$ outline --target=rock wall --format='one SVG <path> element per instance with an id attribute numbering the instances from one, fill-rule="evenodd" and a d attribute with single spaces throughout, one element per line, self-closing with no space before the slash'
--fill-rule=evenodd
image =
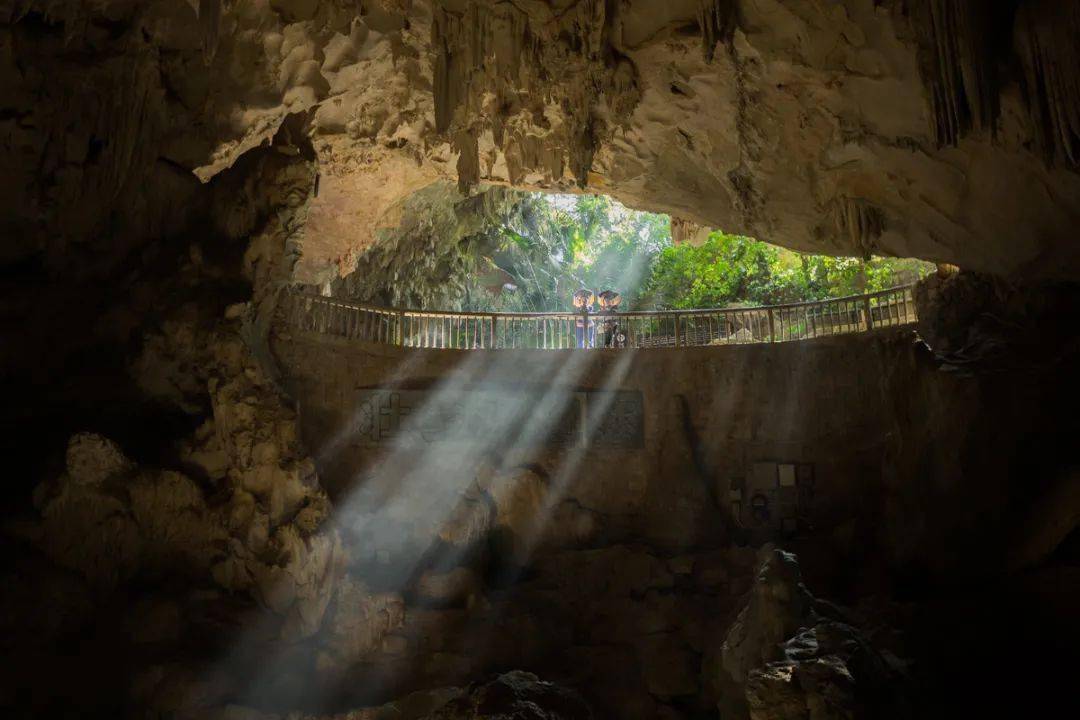
<path id="1" fill-rule="evenodd" d="M 974 570 L 964 553 L 988 539 L 979 535 L 919 557 L 956 523 L 978 524 L 987 513 L 1006 514 L 1041 491 L 1014 486 L 1010 478 L 1022 456 L 1035 453 L 1028 466 L 1049 474 L 1065 460 L 1051 447 L 1074 427 L 1067 410 L 1074 394 L 1058 390 L 1061 365 L 996 367 L 1002 376 L 952 372 L 912 335 L 896 331 L 785 344 L 631 352 L 461 351 L 406 349 L 284 329 L 273 346 L 300 412 L 303 431 L 331 496 L 345 499 L 368 483 L 388 483 L 379 497 L 396 492 L 395 483 L 415 468 L 416 456 L 455 458 L 457 476 L 440 465 L 439 478 L 403 487 L 437 504 L 435 491 L 464 492 L 475 480 L 521 469 L 559 480 L 575 513 L 589 511 L 583 543 L 637 540 L 683 548 L 733 533 L 761 541 L 747 508 L 759 463 L 793 463 L 813 490 L 803 498 L 793 526 L 832 538 L 834 556 L 845 556 L 870 538 L 894 561 L 942 571 L 955 564 Z M 563 405 L 575 395 L 586 396 L 583 413 L 611 390 L 626 393 L 624 422 L 640 422 L 640 437 L 605 446 L 602 417 L 590 418 L 600 433 L 583 447 L 550 440 L 575 422 L 576 399 L 568 420 Z M 414 422 L 427 423 L 406 446 L 380 424 L 410 423 L 408 413 L 425 413 Z M 536 413 L 537 402 L 550 404 L 549 421 L 537 428 L 514 428 L 515 411 Z M 487 422 L 493 436 L 456 436 L 446 430 L 456 423 Z M 387 396 L 374 391 L 398 391 L 402 408 L 398 410 Z M 1003 544 L 986 558 L 986 569 L 1003 556 Z M 478 407 L 491 401 L 506 405 L 501 414 Z M 1005 436 L 987 449 L 982 438 Z M 732 517 L 731 501 L 744 503 Z"/>
<path id="2" fill-rule="evenodd" d="M 730 490 L 741 490 L 761 462 L 803 464 L 813 473 L 814 498 L 801 509 L 803 526 L 827 530 L 854 516 L 855 496 L 873 493 L 880 479 L 889 436 L 887 367 L 912 355 L 912 337 L 890 334 L 777 345 L 630 352 L 474 351 L 409 350 L 304 333 L 275 341 L 274 349 L 301 414 L 304 436 L 320 466 L 320 475 L 334 498 L 346 498 L 365 483 L 394 482 L 407 476 L 416 453 L 472 461 L 472 465 L 441 469 L 436 485 L 465 490 L 476 476 L 526 471 L 547 480 L 564 475 L 566 513 L 588 515 L 575 541 L 583 545 L 641 540 L 674 548 L 689 547 L 726 535 L 743 517 L 730 518 Z M 603 402 L 604 393 L 621 393 L 610 412 L 622 423 L 640 422 L 640 437 L 603 435 L 608 418 L 593 417 L 595 435 L 584 448 L 558 439 L 567 424 L 578 426 L 576 400 L 567 418 L 563 405 L 574 395 L 588 396 L 586 409 Z M 439 431 L 458 422 L 479 422 L 489 401 L 505 405 L 491 426 L 512 425 L 516 405 L 551 405 L 552 421 L 539 429 L 509 430 L 507 437 L 450 437 Z M 424 404 L 449 405 L 450 418 L 432 418 L 430 432 L 415 439 L 415 450 L 399 450 L 394 435 L 372 426 L 380 421 L 407 424 L 409 413 L 434 412 Z M 389 398 L 372 398 L 372 389 L 398 390 L 404 408 L 397 416 Z M 418 483 L 416 503 L 440 488 Z"/>
<path id="3" fill-rule="evenodd" d="M 444 181 L 435 183 L 408 196 L 395 211 L 398 217 L 396 227 L 378 229 L 376 242 L 358 253 L 353 273 L 327 285 L 333 296 L 361 302 L 395 307 L 457 309 L 468 300 L 468 282 L 477 275 L 490 272 L 490 266 L 481 259 L 493 254 L 504 241 L 498 230 L 521 212 L 519 208 L 526 194 L 503 187 L 484 188 L 470 195 L 463 195 L 450 183 Z"/>
<path id="4" fill-rule="evenodd" d="M 4 252 L 9 260 L 45 255 L 57 264 L 75 248 L 129 248 L 182 222 L 199 180 L 210 180 L 288 125 L 294 141 L 308 137 L 321 177 L 296 278 L 315 285 L 347 273 L 408 196 L 438 180 L 610 193 L 629 206 L 669 213 L 692 223 L 746 233 L 800 250 L 845 254 L 884 253 L 951 262 L 969 269 L 1015 276 L 1077 278 L 1080 264 L 1071 236 L 1080 203 L 1080 176 L 1076 175 L 1076 77 L 1076 0 L 1013 0 L 999 5 L 933 0 L 846 0 L 826 5 L 798 0 L 648 3 L 643 1 L 539 3 L 365 1 L 152 3 L 22 0 L 3 8 L 5 147 L 13 165 L 4 186 L 5 222 L 16 242 Z"/>

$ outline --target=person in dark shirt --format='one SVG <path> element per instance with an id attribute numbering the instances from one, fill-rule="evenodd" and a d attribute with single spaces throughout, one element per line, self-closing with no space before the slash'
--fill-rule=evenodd
<path id="1" fill-rule="evenodd" d="M 619 332 L 619 323 L 617 315 L 618 307 L 621 302 L 621 295 L 613 290 L 605 290 L 598 295 L 600 309 L 599 313 L 602 317 L 600 321 L 601 335 L 601 340 L 604 347 L 624 347 L 624 334 Z"/>

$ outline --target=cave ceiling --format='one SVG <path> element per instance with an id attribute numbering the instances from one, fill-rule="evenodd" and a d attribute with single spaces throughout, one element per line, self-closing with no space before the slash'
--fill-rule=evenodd
<path id="1" fill-rule="evenodd" d="M 406 197 L 437 182 L 457 181 L 464 192 L 482 184 L 609 194 L 628 206 L 669 213 L 683 222 L 748 234 L 799 250 L 852 255 L 875 253 L 918 257 L 1015 277 L 1077 279 L 1080 261 L 1074 229 L 1080 221 L 1079 2 L 1035 0 L 993 4 L 939 0 L 610 0 L 147 0 L 10 0 L 0 5 L 0 124 L 8 168 L 2 182 L 7 243 L 1 259 L 12 262 L 42 251 L 58 263 L 72 247 L 105 254 L 182 225 L 201 191 L 245 155 L 277 138 L 281 151 L 310 154 L 317 176 L 308 200 L 295 279 L 319 283 L 348 273 L 382 228 L 398 226 Z"/>

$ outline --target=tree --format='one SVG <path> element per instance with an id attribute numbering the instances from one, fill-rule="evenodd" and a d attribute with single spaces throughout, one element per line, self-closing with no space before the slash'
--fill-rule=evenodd
<path id="1" fill-rule="evenodd" d="M 581 286 L 594 290 L 617 289 L 622 293 L 628 306 L 635 302 L 641 287 L 651 272 L 655 256 L 671 243 L 668 220 L 665 216 L 628 210 L 605 196 L 546 196 L 538 193 L 527 196 L 519 205 L 517 211 L 500 229 L 503 241 L 491 259 L 492 263 L 510 276 L 512 288 L 495 293 L 471 292 L 474 308 L 483 310 L 550 311 L 568 309 L 571 293 Z"/>
<path id="2" fill-rule="evenodd" d="M 680 309 L 722 307 L 735 304 L 764 305 L 809 301 L 871 292 L 914 281 L 932 270 L 930 263 L 909 259 L 873 258 L 869 261 L 854 258 L 801 254 L 746 237 L 713 232 L 701 246 L 682 245 L 665 248 L 658 257 L 646 286 L 647 302 L 659 309 Z"/>
<path id="3" fill-rule="evenodd" d="M 568 309 L 571 293 L 581 286 L 594 290 L 615 289 L 624 296 L 624 309 L 682 309 L 791 303 L 870 292 L 913 281 L 933 268 L 918 260 L 883 258 L 863 259 L 801 254 L 744 236 L 712 232 L 702 245 L 672 245 L 668 216 L 630 210 L 604 196 L 554 196 L 533 193 L 525 195 L 498 230 L 497 250 L 483 262 L 511 279 L 500 289 L 468 288 L 471 309 L 498 311 L 555 311 Z"/>

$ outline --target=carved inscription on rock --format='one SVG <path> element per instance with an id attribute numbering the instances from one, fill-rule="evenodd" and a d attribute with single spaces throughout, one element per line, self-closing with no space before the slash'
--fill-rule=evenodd
<path id="1" fill-rule="evenodd" d="M 557 446 L 642 447 L 644 439 L 643 403 L 641 393 L 636 391 L 536 391 L 512 389 L 453 390 L 365 389 L 355 394 L 356 442 L 366 445 L 380 445 L 388 443 L 425 444 L 444 442 L 479 443 L 507 446 Z"/>

